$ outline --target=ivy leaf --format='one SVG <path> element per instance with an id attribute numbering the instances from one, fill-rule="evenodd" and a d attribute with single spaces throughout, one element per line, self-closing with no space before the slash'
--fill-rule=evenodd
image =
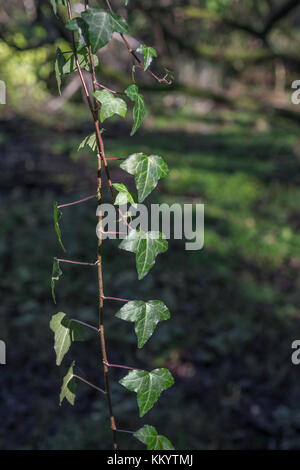
<path id="1" fill-rule="evenodd" d="M 69 74 L 73 72 L 77 71 L 77 69 L 75 55 L 72 53 L 66 60 L 64 65 L 62 67 L 62 74 L 65 75 Z M 80 67 L 80 68 L 84 68 L 88 71 L 90 71 L 89 56 L 88 52 L 89 51 L 85 50 L 77 54 L 78 60 Z M 99 66 L 99 61 L 97 56 L 93 54 L 93 58 L 95 67 Z"/>
<path id="2" fill-rule="evenodd" d="M 135 323 L 135 330 L 138 340 L 138 347 L 141 349 L 152 335 L 159 321 L 169 320 L 170 316 L 170 312 L 163 302 L 156 300 L 152 300 L 147 302 L 135 300 L 126 303 L 116 314 L 118 318 Z"/>
<path id="3" fill-rule="evenodd" d="M 143 119 L 145 115 L 146 110 L 143 96 L 139 93 L 138 94 L 138 89 L 137 85 L 130 85 L 125 91 L 126 94 L 131 100 L 135 102 L 133 113 L 134 122 L 130 136 L 131 135 L 132 137 L 140 126 Z"/>
<path id="4" fill-rule="evenodd" d="M 54 258 L 53 265 L 51 281 L 51 285 L 52 295 L 54 302 L 55 303 L 56 303 L 55 290 L 55 281 L 58 281 L 62 275 L 63 273 L 61 269 L 60 268 L 59 262 L 57 258 Z"/>
<path id="5" fill-rule="evenodd" d="M 74 405 L 75 401 L 76 389 L 76 381 L 73 372 L 73 368 L 75 364 L 75 361 L 73 361 L 68 371 L 63 380 L 63 382 L 60 394 L 59 404 L 60 406 L 65 398 L 71 405 Z"/>
<path id="6" fill-rule="evenodd" d="M 172 375 L 168 369 L 162 368 L 160 369 L 156 369 L 151 372 L 140 370 L 131 370 L 124 378 L 120 380 L 120 384 L 129 390 L 137 393 L 137 400 L 141 418 L 151 409 L 158 399 L 162 392 L 170 387 L 175 383 Z"/>
<path id="7" fill-rule="evenodd" d="M 163 435 L 159 435 L 154 427 L 149 425 L 145 425 L 134 433 L 134 438 L 135 437 L 141 442 L 147 445 L 147 450 L 174 450 L 174 448 L 170 441 Z"/>
<path id="8" fill-rule="evenodd" d="M 78 49 L 81 49 L 89 44 L 88 31 L 88 26 L 86 22 L 80 17 L 75 17 L 77 18 L 74 18 L 65 25 L 66 29 L 73 31 L 78 33 Z"/>
<path id="9" fill-rule="evenodd" d="M 118 192 L 118 194 L 115 200 L 114 205 L 116 205 L 121 206 L 130 203 L 133 207 L 137 207 L 136 202 L 137 199 L 135 194 L 129 192 L 127 186 L 121 183 L 114 183 L 113 185 Z"/>
<path id="10" fill-rule="evenodd" d="M 140 280 L 146 276 L 155 263 L 155 260 L 158 254 L 165 252 L 168 248 L 168 243 L 164 235 L 160 232 L 147 232 L 132 230 L 123 240 L 119 246 L 119 248 L 128 251 L 136 253 L 136 266 L 138 274 L 138 279 Z"/>
<path id="11" fill-rule="evenodd" d="M 66 60 L 60 48 L 57 48 L 56 53 L 55 68 L 55 72 L 58 89 L 60 96 L 61 94 L 61 75 L 63 75 L 63 67 L 65 66 L 66 62 Z"/>
<path id="12" fill-rule="evenodd" d="M 135 182 L 138 192 L 138 198 L 139 202 L 143 202 L 144 200 L 156 186 L 160 178 L 165 177 L 168 173 L 168 167 L 164 160 L 160 156 L 152 155 L 148 156 L 143 153 L 136 153 L 128 157 L 120 166 L 124 170 L 135 176 Z"/>
<path id="13" fill-rule="evenodd" d="M 50 327 L 54 334 L 54 349 L 56 353 L 56 364 L 59 365 L 61 364 L 63 358 L 68 351 L 70 347 L 72 342 L 77 341 L 83 341 L 82 333 L 82 329 L 81 325 L 68 318 L 66 314 L 62 312 L 60 312 L 52 316 L 50 323 Z"/>
<path id="14" fill-rule="evenodd" d="M 140 45 L 140 46 L 137 50 L 137 52 L 141 53 L 144 57 L 144 71 L 146 71 L 150 65 L 154 57 L 157 57 L 157 52 L 154 48 L 146 46 L 147 45 Z"/>
<path id="15" fill-rule="evenodd" d="M 52 6 L 53 10 L 55 14 L 56 16 L 57 14 L 57 5 L 62 5 L 66 6 L 66 0 L 50 0 L 50 2 Z"/>
<path id="16" fill-rule="evenodd" d="M 77 151 L 89 148 L 90 149 L 94 152 L 95 152 L 97 148 L 96 135 L 95 133 L 92 133 L 83 140 L 80 144 Z M 101 131 L 103 130 L 102 128 Z"/>
<path id="17" fill-rule="evenodd" d="M 59 221 L 62 216 L 62 212 L 59 210 L 56 202 L 54 202 L 53 207 L 53 211 L 54 225 L 58 240 L 60 245 L 65 252 L 66 250 L 62 242 L 61 235 L 61 233 L 59 225 Z"/>
<path id="18" fill-rule="evenodd" d="M 101 122 L 117 113 L 119 115 L 122 117 L 125 117 L 127 112 L 127 106 L 125 101 L 119 98 L 116 98 L 113 93 L 112 93 L 107 90 L 99 90 L 93 93 L 93 94 L 97 100 L 101 103 L 100 118 Z"/>
<path id="19" fill-rule="evenodd" d="M 123 34 L 128 32 L 128 26 L 125 20 L 116 14 L 111 12 L 108 12 L 102 9 L 94 8 L 90 8 L 81 14 L 81 18 L 77 18 L 75 23 L 73 20 L 67 24 L 68 29 L 78 30 L 80 42 L 85 41 L 85 43 L 91 45 L 92 51 L 94 54 L 101 48 L 105 46 L 111 39 L 113 33 L 118 32 Z"/>

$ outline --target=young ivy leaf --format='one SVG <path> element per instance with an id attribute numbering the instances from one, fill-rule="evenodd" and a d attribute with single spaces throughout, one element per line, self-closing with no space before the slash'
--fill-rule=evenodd
<path id="1" fill-rule="evenodd" d="M 125 101 L 119 98 L 116 98 L 113 93 L 112 93 L 107 90 L 99 90 L 93 93 L 93 94 L 97 100 L 101 103 L 100 118 L 101 122 L 117 113 L 119 115 L 122 117 L 125 117 L 127 112 L 127 105 Z"/>
<path id="2" fill-rule="evenodd" d="M 57 48 L 56 53 L 55 68 L 55 72 L 58 89 L 60 96 L 61 94 L 61 75 L 63 75 L 63 67 L 65 66 L 66 62 L 66 60 L 60 48 Z"/>
<path id="3" fill-rule="evenodd" d="M 136 195 L 132 193 L 130 193 L 126 185 L 125 185 L 121 183 L 114 183 L 113 185 L 118 192 L 118 194 L 115 200 L 114 205 L 122 206 L 123 205 L 128 204 L 128 203 L 134 207 L 137 207 L 136 201 L 137 201 Z"/>
<path id="4" fill-rule="evenodd" d="M 146 46 L 147 45 L 140 45 L 140 46 L 137 50 L 137 52 L 142 54 L 144 57 L 144 71 L 146 71 L 150 65 L 154 57 L 157 57 L 157 52 L 154 48 Z"/>
<path id="5" fill-rule="evenodd" d="M 144 200 L 156 186 L 160 178 L 165 177 L 168 173 L 168 167 L 164 160 L 160 156 L 152 155 L 148 156 L 143 153 L 136 153 L 128 157 L 120 166 L 124 170 L 133 175 L 135 179 L 135 183 L 138 191 L 138 198 L 139 202 L 143 202 Z"/>
<path id="6" fill-rule="evenodd" d="M 169 320 L 170 316 L 170 312 L 163 302 L 156 300 L 152 300 L 147 302 L 135 300 L 126 303 L 116 314 L 118 318 L 135 323 L 135 330 L 138 340 L 138 348 L 142 348 L 152 335 L 159 321 Z"/>
<path id="7" fill-rule="evenodd" d="M 138 89 L 137 85 L 133 84 L 128 87 L 125 91 L 126 95 L 133 101 L 135 102 L 134 108 L 133 111 L 133 116 L 134 122 L 130 136 L 131 135 L 132 137 L 140 126 L 143 119 L 145 115 L 146 110 L 143 96 L 139 93 L 138 94 Z"/>
<path id="8" fill-rule="evenodd" d="M 96 138 L 96 134 L 94 133 L 92 133 L 83 140 L 80 144 L 78 148 L 78 151 L 88 149 L 93 150 L 91 151 L 95 152 L 97 148 Z M 102 128 L 101 131 L 103 130 Z"/>
<path id="9" fill-rule="evenodd" d="M 56 305 L 55 288 L 55 281 L 58 281 L 62 275 L 63 273 L 61 269 L 60 268 L 59 262 L 57 258 L 54 258 L 53 263 L 52 275 L 51 280 L 51 288 L 53 300 Z"/>
<path id="10" fill-rule="evenodd" d="M 90 8 L 82 13 L 80 18 L 76 18 L 69 22 L 66 26 L 69 29 L 78 31 L 79 35 L 79 42 L 81 46 L 84 43 L 90 45 L 94 54 L 101 48 L 105 46 L 111 39 L 113 32 L 128 33 L 128 26 L 125 20 L 121 17 L 114 13 L 105 11 L 106 10 L 95 8 Z"/>
<path id="11" fill-rule="evenodd" d="M 68 371 L 63 380 L 62 388 L 61 389 L 59 401 L 59 403 L 60 407 L 62 403 L 65 398 L 71 405 L 74 405 L 75 401 L 76 389 L 76 381 L 73 373 L 73 369 L 75 364 L 75 361 L 73 361 Z"/>
<path id="12" fill-rule="evenodd" d="M 149 425 L 145 425 L 134 433 L 134 437 L 147 446 L 147 450 L 174 450 L 174 448 L 170 441 L 163 435 L 159 435 L 154 427 Z"/>
<path id="13" fill-rule="evenodd" d="M 172 375 L 168 369 L 162 368 L 160 369 L 156 369 L 151 372 L 149 372 L 142 370 L 131 370 L 124 378 L 120 380 L 120 384 L 129 390 L 137 393 L 137 400 L 141 418 L 151 409 L 158 399 L 162 392 L 170 387 L 175 383 Z"/>
<path id="14" fill-rule="evenodd" d="M 54 349 L 56 353 L 56 364 L 59 365 L 61 364 L 63 358 L 68 351 L 70 347 L 72 342 L 77 341 L 83 341 L 81 324 L 78 323 L 68 318 L 66 314 L 62 312 L 60 312 L 52 316 L 50 323 L 50 327 L 54 334 Z"/>
<path id="15" fill-rule="evenodd" d="M 136 253 L 136 266 L 139 280 L 143 279 L 153 266 L 155 264 L 155 260 L 158 254 L 165 252 L 168 248 L 168 243 L 164 235 L 160 232 L 156 232 L 154 231 L 146 233 L 142 231 L 131 230 L 129 234 L 123 240 L 119 246 L 119 248 L 128 251 Z"/>
<path id="16" fill-rule="evenodd" d="M 61 247 L 65 252 L 66 250 L 62 242 L 61 235 L 61 233 L 59 225 L 59 221 L 62 216 L 62 212 L 59 210 L 56 202 L 54 202 L 53 207 L 53 213 L 54 225 L 58 240 Z"/>

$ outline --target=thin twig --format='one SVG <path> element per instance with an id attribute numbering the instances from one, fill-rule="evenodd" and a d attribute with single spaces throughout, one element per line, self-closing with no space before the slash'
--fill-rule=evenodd
<path id="1" fill-rule="evenodd" d="M 86 201 L 97 197 L 97 195 L 93 195 L 88 197 L 87 197 L 80 200 L 74 202 L 61 205 L 58 205 L 57 207 L 58 209 L 74 205 L 85 202 Z"/>
<path id="2" fill-rule="evenodd" d="M 135 368 L 127 366 L 120 365 L 116 364 L 111 364 L 106 361 L 103 360 L 103 362 L 107 367 L 111 367 L 124 369 L 131 370 L 135 370 Z"/>
<path id="3" fill-rule="evenodd" d="M 78 379 L 80 380 L 91 387 L 102 393 L 106 395 L 106 392 L 102 389 L 98 387 L 81 377 L 75 374 L 73 374 L 73 377 Z"/>
<path id="4" fill-rule="evenodd" d="M 125 433 L 134 434 L 134 431 L 119 429 L 117 429 L 117 432 Z"/>
<path id="5" fill-rule="evenodd" d="M 87 323 L 80 320 L 75 319 L 71 319 L 71 321 L 78 323 L 87 327 L 94 330 L 98 333 L 99 332 L 98 328 L 95 327 Z"/>
<path id="6" fill-rule="evenodd" d="M 120 36 L 122 40 L 127 48 L 129 52 L 134 58 L 136 60 L 137 64 L 141 69 L 149 74 L 156 80 L 160 83 L 167 84 L 165 85 L 170 85 L 172 84 L 172 80 L 167 80 L 166 76 L 165 76 L 161 78 L 154 74 L 148 67 L 145 71 L 145 67 L 144 64 L 139 58 L 129 44 L 124 35 L 124 34 L 120 33 Z M 111 13 L 112 12 L 113 14 L 113 10 L 112 8 L 109 0 L 106 0 L 106 3 Z"/>
<path id="7" fill-rule="evenodd" d="M 96 266 L 98 263 L 97 262 L 93 263 L 81 262 L 69 260 L 63 259 L 57 259 L 58 262 L 63 262 L 77 265 L 90 266 Z"/>
<path id="8" fill-rule="evenodd" d="M 123 302 L 129 302 L 129 300 L 127 299 L 118 298 L 114 297 L 109 297 L 103 296 L 103 299 L 106 300 L 113 300 Z"/>

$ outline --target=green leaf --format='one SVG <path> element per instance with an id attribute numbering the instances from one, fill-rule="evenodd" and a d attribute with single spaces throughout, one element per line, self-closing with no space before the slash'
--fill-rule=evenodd
<path id="1" fill-rule="evenodd" d="M 62 275 L 63 273 L 61 269 L 60 268 L 59 262 L 57 258 L 54 258 L 53 265 L 51 281 L 51 285 L 52 295 L 54 302 L 55 303 L 56 303 L 55 290 L 55 281 L 58 281 Z"/>
<path id="2" fill-rule="evenodd" d="M 174 450 L 174 448 L 170 441 L 163 435 L 159 435 L 154 427 L 149 425 L 145 425 L 134 433 L 134 437 L 136 437 L 139 441 L 147 445 L 147 450 Z"/>
<path id="3" fill-rule="evenodd" d="M 53 207 L 53 211 L 54 225 L 58 240 L 60 245 L 64 251 L 66 251 L 62 242 L 61 235 L 61 233 L 59 225 L 59 221 L 62 216 L 62 212 L 58 209 L 57 204 L 58 203 L 54 202 Z"/>
<path id="4" fill-rule="evenodd" d="M 129 192 L 128 188 L 124 184 L 120 183 L 114 183 L 113 185 L 118 192 L 118 194 L 115 200 L 114 205 L 116 205 L 121 206 L 129 203 L 130 204 L 134 207 L 136 207 L 137 206 L 136 201 L 137 199 L 135 194 Z"/>
<path id="5" fill-rule="evenodd" d="M 65 398 L 71 405 L 74 405 L 75 401 L 76 389 L 76 382 L 75 378 L 73 374 L 73 368 L 75 364 L 75 361 L 73 361 L 68 371 L 63 380 L 63 382 L 60 394 L 59 404 L 60 406 Z"/>
<path id="6" fill-rule="evenodd" d="M 59 47 L 56 51 L 55 70 L 56 79 L 59 93 L 61 96 L 61 76 L 63 73 L 63 67 L 65 66 L 66 62 L 66 60 L 60 48 Z"/>
<path id="7" fill-rule="evenodd" d="M 134 122 L 132 130 L 130 135 L 133 136 L 137 130 L 140 126 L 143 119 L 145 115 L 146 110 L 143 96 L 139 93 L 138 94 L 138 89 L 137 85 L 130 85 L 125 91 L 125 92 L 130 99 L 135 102 L 133 113 Z"/>
<path id="8" fill-rule="evenodd" d="M 95 133 L 92 133 L 83 140 L 80 144 L 78 148 L 78 152 L 80 150 L 90 149 L 94 152 L 95 152 L 97 148 L 96 135 Z"/>
<path id="9" fill-rule="evenodd" d="M 61 72 L 64 76 L 71 73 L 77 71 L 77 69 L 75 55 L 72 53 L 66 60 L 64 66 L 63 64 Z M 89 56 L 89 54 L 87 50 L 85 50 L 77 54 L 78 60 L 80 67 L 80 68 L 84 68 L 88 71 L 90 71 Z M 97 56 L 93 54 L 93 58 L 95 67 L 99 66 L 99 61 Z"/>
<path id="10" fill-rule="evenodd" d="M 138 340 L 138 347 L 141 349 L 152 335 L 159 321 L 169 320 L 170 316 L 170 312 L 163 302 L 156 300 L 152 300 L 147 302 L 135 300 L 126 303 L 116 314 L 118 318 L 135 323 L 135 330 Z"/>
<path id="11" fill-rule="evenodd" d="M 162 368 L 160 369 L 156 369 L 151 372 L 149 372 L 142 370 L 131 370 L 124 378 L 120 380 L 120 384 L 129 390 L 137 393 L 137 400 L 141 417 L 143 416 L 151 409 L 158 399 L 162 392 L 170 387 L 175 383 L 172 375 L 168 369 Z"/>
<path id="12" fill-rule="evenodd" d="M 52 6 L 53 10 L 55 14 L 56 16 L 57 14 L 57 5 L 62 5 L 66 6 L 66 0 L 50 0 L 50 2 Z"/>
<path id="13" fill-rule="evenodd" d="M 138 192 L 138 198 L 139 202 L 143 202 L 144 200 L 156 186 L 160 178 L 165 177 L 168 173 L 168 167 L 164 160 L 160 156 L 152 155 L 148 156 L 143 153 L 136 153 L 128 157 L 120 166 L 124 170 L 135 176 L 135 182 Z"/>
<path id="14" fill-rule="evenodd" d="M 101 48 L 105 46 L 111 39 L 113 32 L 128 33 L 128 26 L 125 20 L 116 14 L 111 12 L 108 12 L 102 9 L 94 8 L 90 8 L 81 14 L 81 18 L 77 18 L 67 24 L 67 29 L 77 30 L 79 33 L 79 40 L 81 44 L 85 41 L 85 43 L 91 45 L 92 51 L 94 54 Z"/>
<path id="15" fill-rule="evenodd" d="M 75 17 L 77 18 L 74 18 L 65 25 L 66 29 L 73 31 L 78 33 L 78 44 L 76 48 L 81 49 L 89 44 L 88 30 L 88 26 L 86 22 L 80 17 Z"/>
<path id="16" fill-rule="evenodd" d="M 146 71 L 150 65 L 154 57 L 157 57 L 157 52 L 154 48 L 146 46 L 147 45 L 141 45 L 137 50 L 137 52 L 142 54 L 144 57 L 144 71 Z"/>
<path id="17" fill-rule="evenodd" d="M 63 358 L 68 351 L 70 347 L 72 342 L 77 341 L 83 341 L 82 333 L 82 329 L 81 325 L 73 320 L 69 319 L 65 313 L 60 312 L 52 316 L 50 323 L 50 327 L 54 334 L 54 349 L 56 353 L 56 364 L 59 365 L 61 364 Z"/>
<path id="18" fill-rule="evenodd" d="M 119 98 L 116 98 L 113 93 L 112 93 L 107 90 L 99 90 L 93 93 L 93 94 L 97 100 L 101 103 L 100 118 L 101 122 L 117 113 L 119 115 L 122 117 L 125 117 L 127 112 L 127 106 L 125 101 Z"/>
<path id="19" fill-rule="evenodd" d="M 124 239 L 118 247 L 127 251 L 134 252 L 136 255 L 136 266 L 139 280 L 146 276 L 155 263 L 155 260 L 158 254 L 165 252 L 168 248 L 168 243 L 164 235 L 160 232 L 156 232 L 154 231 L 146 233 L 142 231 L 131 230 L 131 232 Z"/>

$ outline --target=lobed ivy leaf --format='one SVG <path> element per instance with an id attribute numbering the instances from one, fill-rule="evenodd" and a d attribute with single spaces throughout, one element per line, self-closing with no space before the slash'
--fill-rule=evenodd
<path id="1" fill-rule="evenodd" d="M 156 186 L 160 178 L 165 177 L 168 173 L 168 167 L 164 160 L 160 156 L 152 155 L 148 156 L 143 153 L 136 153 L 128 157 L 120 166 L 124 170 L 133 175 L 135 179 L 135 183 L 138 191 L 138 198 L 139 202 L 143 202 L 144 200 Z"/>
<path id="2" fill-rule="evenodd" d="M 61 235 L 61 231 L 59 225 L 59 221 L 62 216 L 62 212 L 59 210 L 56 202 L 54 202 L 53 207 L 53 211 L 54 225 L 58 240 L 60 245 L 65 252 L 66 250 L 62 242 Z"/>
<path id="3" fill-rule="evenodd" d="M 79 18 L 75 18 L 66 25 L 68 29 L 79 32 L 79 45 L 90 45 L 94 54 L 101 48 L 105 46 L 111 39 L 113 33 L 118 32 L 123 34 L 128 32 L 128 26 L 125 20 L 115 13 L 96 8 L 90 8 L 83 12 Z"/>
<path id="4" fill-rule="evenodd" d="M 154 57 L 157 57 L 157 52 L 153 47 L 149 47 L 145 45 L 140 45 L 140 46 L 137 50 L 137 52 L 141 53 L 144 57 L 144 71 L 146 71 L 150 65 Z"/>
<path id="5" fill-rule="evenodd" d="M 142 348 L 152 335 L 159 321 L 169 320 L 170 316 L 170 312 L 163 302 L 158 300 L 152 300 L 147 302 L 135 300 L 126 303 L 116 314 L 118 318 L 135 323 L 135 330 L 138 340 L 138 348 Z"/>
<path id="6" fill-rule="evenodd" d="M 56 16 L 57 14 L 57 5 L 62 5 L 66 6 L 66 0 L 50 0 L 50 2 L 52 6 L 53 10 L 55 14 Z"/>
<path id="7" fill-rule="evenodd" d="M 77 341 L 83 341 L 82 330 L 81 325 L 73 320 L 68 318 L 66 314 L 62 312 L 60 312 L 52 316 L 50 323 L 50 327 L 54 334 L 54 349 L 56 353 L 56 364 L 59 365 L 61 364 L 63 358 L 68 351 L 70 347 L 72 342 Z"/>
<path id="8" fill-rule="evenodd" d="M 174 448 L 170 441 L 163 435 L 159 435 L 154 427 L 149 425 L 145 425 L 134 433 L 134 437 L 136 437 L 139 441 L 147 445 L 147 450 L 174 450 Z"/>
<path id="9" fill-rule="evenodd" d="M 125 101 L 119 98 L 116 98 L 113 93 L 112 93 L 107 90 L 99 90 L 93 93 L 93 94 L 97 100 L 101 103 L 100 118 L 101 122 L 117 113 L 119 115 L 122 117 L 125 117 L 127 112 L 127 106 Z"/>
<path id="10" fill-rule="evenodd" d="M 73 373 L 73 369 L 75 364 L 75 361 L 73 361 L 68 371 L 63 380 L 62 388 L 61 389 L 59 401 L 59 403 L 60 407 L 62 403 L 65 398 L 71 405 L 74 405 L 75 401 L 76 391 L 76 381 Z"/>
<path id="11" fill-rule="evenodd" d="M 139 93 L 138 94 L 138 89 L 137 85 L 133 84 L 128 87 L 125 91 L 126 95 L 133 101 L 135 102 L 134 108 L 133 111 L 133 116 L 134 122 L 130 136 L 131 135 L 132 137 L 140 126 L 143 119 L 145 115 L 146 110 L 143 96 Z"/>
<path id="12" fill-rule="evenodd" d="M 138 274 L 138 279 L 140 280 L 146 276 L 155 263 L 157 255 L 168 250 L 168 243 L 164 235 L 160 232 L 148 232 L 133 230 L 124 238 L 118 248 L 128 251 L 136 253 L 136 266 Z"/>
<path id="13" fill-rule="evenodd" d="M 61 269 L 60 268 L 59 262 L 57 258 L 54 258 L 53 263 L 52 273 L 51 282 L 51 288 L 53 300 L 56 305 L 55 288 L 55 281 L 58 281 L 62 275 L 63 273 Z"/>
<path id="14" fill-rule="evenodd" d="M 137 400 L 141 418 L 151 409 L 158 399 L 162 392 L 170 387 L 175 383 L 172 375 L 168 369 L 162 368 L 160 369 L 156 369 L 151 372 L 140 370 L 131 370 L 124 378 L 120 380 L 120 384 L 129 390 L 137 393 Z"/>
<path id="15" fill-rule="evenodd" d="M 89 148 L 90 149 L 94 152 L 95 152 L 97 148 L 96 135 L 97 134 L 93 133 L 91 134 L 85 138 L 83 140 L 80 144 L 77 151 Z M 102 132 L 102 129 L 101 130 Z"/>
<path id="16" fill-rule="evenodd" d="M 134 207 L 138 206 L 137 205 L 136 203 L 137 199 L 135 194 L 130 192 L 129 191 L 126 185 L 121 183 L 114 183 L 113 185 L 118 192 L 118 194 L 115 200 L 114 205 L 122 206 L 123 205 L 128 204 L 128 203 Z"/>

